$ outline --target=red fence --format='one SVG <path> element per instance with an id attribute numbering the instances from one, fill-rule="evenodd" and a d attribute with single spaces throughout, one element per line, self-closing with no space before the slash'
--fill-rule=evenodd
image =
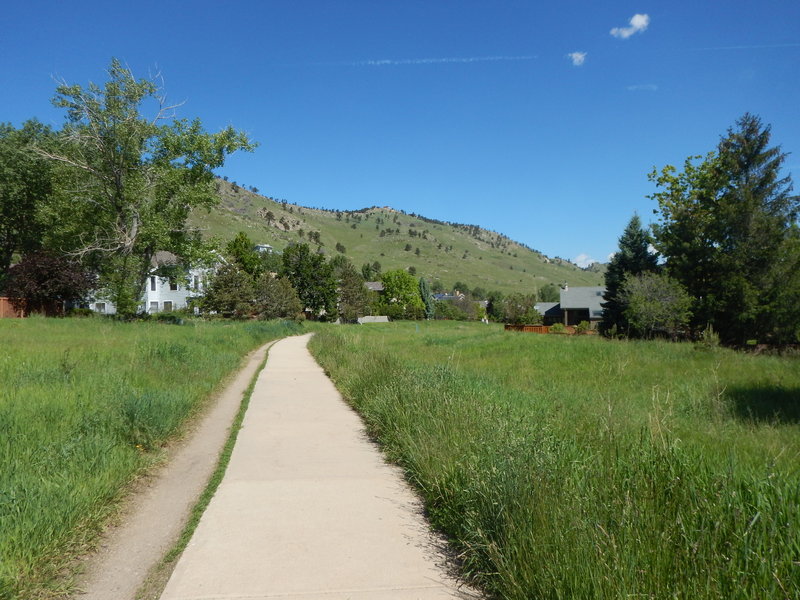
<path id="1" fill-rule="evenodd" d="M 0 318 L 19 318 L 24 316 L 23 310 L 19 310 L 15 308 L 12 302 L 9 298 L 5 297 L 0 297 Z"/>
<path id="2" fill-rule="evenodd" d="M 6 297 L 0 297 L 0 318 L 22 318 L 27 316 L 31 313 L 38 313 L 49 317 L 64 316 L 64 307 L 63 302 L 57 301 L 50 301 L 33 305 L 27 305 L 24 301 L 19 308 L 15 307 L 13 299 Z"/>
<path id="3" fill-rule="evenodd" d="M 505 324 L 505 331 L 516 331 L 530 333 L 534 333 L 545 334 L 549 333 L 550 326 L 540 325 L 523 325 Z"/>

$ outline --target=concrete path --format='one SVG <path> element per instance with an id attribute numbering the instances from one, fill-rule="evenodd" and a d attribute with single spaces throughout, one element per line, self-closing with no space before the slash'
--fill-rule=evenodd
<path id="1" fill-rule="evenodd" d="M 311 335 L 283 339 L 274 345 L 255 387 L 227 472 L 163 593 L 162 600 L 256 600 L 280 598 L 303 600 L 354 599 L 420 600 L 478 597 L 446 576 L 442 557 L 436 553 L 436 541 L 428 532 L 416 500 L 397 469 L 384 463 L 380 454 L 366 438 L 359 418 L 346 404 L 305 347 Z"/>

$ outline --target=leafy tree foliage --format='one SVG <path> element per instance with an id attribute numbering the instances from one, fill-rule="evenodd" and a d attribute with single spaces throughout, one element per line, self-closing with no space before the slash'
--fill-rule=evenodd
<path id="1" fill-rule="evenodd" d="M 681 333 L 685 332 L 689 322 L 692 299 L 681 284 L 662 273 L 644 272 L 637 275 L 628 275 L 620 288 L 619 295 L 623 305 L 626 319 L 635 334 L 648 338 L 658 335 L 665 335 L 675 340 Z"/>
<path id="2" fill-rule="evenodd" d="M 292 285 L 296 289 L 302 304 L 316 316 L 324 315 L 327 320 L 336 319 L 337 284 L 332 266 L 323 255 L 311 251 L 307 244 L 290 244 L 283 252 L 281 274 L 289 279 Z"/>
<path id="3" fill-rule="evenodd" d="M 416 278 L 403 269 L 389 270 L 381 276 L 384 287 L 384 305 L 394 305 L 395 313 L 398 309 L 402 318 L 417 319 L 422 317 L 425 309 Z"/>
<path id="4" fill-rule="evenodd" d="M 249 274 L 251 277 L 256 278 L 261 274 L 263 265 L 260 253 L 255 250 L 254 244 L 245 232 L 239 232 L 225 247 L 226 254 L 231 260 L 237 264 L 239 268 Z"/>
<path id="5" fill-rule="evenodd" d="M 619 250 L 615 253 L 608 266 L 605 276 L 605 288 L 602 320 L 600 326 L 601 330 L 607 334 L 612 331 L 629 333 L 629 324 L 625 315 L 625 305 L 620 296 L 620 291 L 623 283 L 627 277 L 647 272 L 654 272 L 658 270 L 657 258 L 649 249 L 652 240 L 648 232 L 643 229 L 639 216 L 635 214 L 630 220 L 619 240 Z"/>
<path id="6" fill-rule="evenodd" d="M 259 277 L 255 285 L 255 311 L 260 319 L 291 318 L 297 318 L 302 312 L 303 308 L 298 295 L 288 279 L 284 277 L 274 277 L 267 272 Z"/>
<path id="7" fill-rule="evenodd" d="M 800 300 L 785 297 L 793 291 L 779 282 L 776 272 L 785 269 L 785 262 L 794 260 L 784 254 L 796 248 L 789 239 L 795 235 L 797 214 L 800 203 L 791 193 L 792 185 L 789 177 L 781 177 L 781 169 L 786 157 L 779 147 L 770 147 L 770 127 L 763 125 L 758 117 L 746 113 L 721 140 L 715 153 L 710 154 L 700 163 L 688 158 L 681 173 L 669 166 L 651 174 L 651 179 L 663 190 L 652 196 L 658 201 L 660 222 L 654 229 L 657 248 L 665 256 L 668 273 L 684 285 L 693 297 L 694 327 L 699 330 L 710 324 L 726 344 L 740 344 L 751 338 L 778 341 L 792 336 L 797 322 L 775 324 L 772 309 Z"/>
<path id="8" fill-rule="evenodd" d="M 165 98 L 156 81 L 137 78 L 115 58 L 108 69 L 108 80 L 102 87 L 93 83 L 84 88 L 79 85 L 58 85 L 53 103 L 67 112 L 67 122 L 59 134 L 57 149 L 39 148 L 39 154 L 52 159 L 58 184 L 45 215 L 52 246 L 70 252 L 98 270 L 111 299 L 122 313 L 135 312 L 155 252 L 165 250 L 191 260 L 200 244 L 200 237 L 187 230 L 186 223 L 189 212 L 193 207 L 210 206 L 217 202 L 212 169 L 222 166 L 227 153 L 253 148 L 246 136 L 230 127 L 216 134 L 205 133 L 199 120 L 190 121 L 173 118 L 174 107 L 167 106 Z M 152 105 L 158 106 L 154 114 L 145 116 L 142 112 Z"/>
<path id="9" fill-rule="evenodd" d="M 339 298 L 338 309 L 340 318 L 345 322 L 355 322 L 359 317 L 369 314 L 372 298 L 369 291 L 364 284 L 364 280 L 349 260 L 345 259 L 344 263 L 334 271 L 338 282 Z"/>
<path id="10" fill-rule="evenodd" d="M 96 284 L 96 276 L 84 269 L 77 261 L 45 250 L 27 254 L 20 262 L 10 268 L 8 277 L 4 284 L 4 293 L 15 300 L 21 300 L 30 312 L 38 312 L 55 303 L 79 301 L 84 299 L 93 289 Z"/>
<path id="11" fill-rule="evenodd" d="M 8 270 L 14 253 L 26 254 L 39 248 L 41 244 L 42 228 L 37 215 L 38 209 L 49 196 L 52 190 L 50 163 L 32 150 L 33 146 L 47 147 L 52 140 L 53 134 L 50 129 L 34 119 L 23 124 L 22 128 L 16 129 L 9 124 L 0 124 L 0 281 Z"/>
<path id="12" fill-rule="evenodd" d="M 488 293 L 486 311 L 488 319 L 498 322 L 502 322 L 504 319 L 503 302 L 505 295 L 501 292 L 495 290 Z"/>
<path id="13" fill-rule="evenodd" d="M 527 295 L 519 293 L 514 293 L 505 297 L 502 302 L 502 318 L 506 323 L 515 324 L 542 324 L 542 315 L 536 310 L 535 305 L 537 301 L 535 295 Z"/>
<path id="14" fill-rule="evenodd" d="M 200 301 L 200 309 L 206 312 L 213 312 L 225 317 L 236 318 L 245 318 L 253 313 L 255 294 L 252 277 L 233 263 L 220 268 L 211 280 L 207 289 Z"/>
<path id="15" fill-rule="evenodd" d="M 558 285 L 552 283 L 548 283 L 541 287 L 538 291 L 538 300 L 541 302 L 560 302 L 560 289 Z"/>

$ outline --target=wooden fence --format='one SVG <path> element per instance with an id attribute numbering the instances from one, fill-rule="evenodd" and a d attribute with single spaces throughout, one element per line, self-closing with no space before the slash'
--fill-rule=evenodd
<path id="1" fill-rule="evenodd" d="M 549 333 L 550 327 L 543 325 L 525 325 L 505 324 L 505 331 L 514 331 L 530 333 L 534 333 L 545 334 Z"/>
<path id="2" fill-rule="evenodd" d="M 24 316 L 24 311 L 16 309 L 10 299 L 6 297 L 0 297 L 0 318 L 20 318 Z"/>
<path id="3" fill-rule="evenodd" d="M 32 313 L 42 314 L 49 317 L 63 316 L 65 311 L 63 302 L 59 301 L 49 301 L 31 306 L 23 302 L 19 308 L 15 307 L 13 299 L 6 297 L 0 297 L 0 318 L 21 318 L 26 317 Z"/>

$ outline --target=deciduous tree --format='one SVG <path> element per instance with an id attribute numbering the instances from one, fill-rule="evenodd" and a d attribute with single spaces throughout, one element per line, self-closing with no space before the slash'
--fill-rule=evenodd
<path id="1" fill-rule="evenodd" d="M 763 125 L 758 117 L 745 113 L 720 141 L 716 153 L 709 154 L 701 163 L 688 159 L 681 174 L 671 165 L 651 174 L 651 178 L 662 190 L 652 196 L 658 201 L 660 221 L 654 229 L 657 247 L 665 257 L 668 272 L 686 287 L 694 299 L 694 324 L 699 330 L 710 324 L 727 344 L 740 344 L 751 338 L 768 340 L 780 338 L 782 333 L 775 331 L 771 315 L 772 308 L 787 291 L 777 281 L 774 271 L 782 262 L 788 239 L 794 230 L 800 201 L 791 193 L 792 183 L 789 176 L 782 177 L 781 169 L 786 157 L 779 147 L 770 147 L 770 127 Z M 796 324 L 786 323 L 792 330 Z"/>
<path id="2" fill-rule="evenodd" d="M 264 319 L 287 318 L 295 318 L 302 313 L 303 308 L 296 291 L 286 277 L 274 277 L 268 273 L 261 275 L 255 285 L 255 311 L 259 318 Z"/>
<path id="3" fill-rule="evenodd" d="M 664 274 L 651 272 L 644 272 L 637 275 L 630 275 L 626 277 L 619 291 L 619 296 L 624 307 L 625 316 L 633 334 L 648 338 L 661 334 L 675 339 L 685 332 L 689 322 L 692 299 L 680 283 Z"/>
<path id="4" fill-rule="evenodd" d="M 250 150 L 253 146 L 245 135 L 229 127 L 214 135 L 205 132 L 199 120 L 190 121 L 173 117 L 177 106 L 169 106 L 157 79 L 136 79 L 130 69 L 114 58 L 108 70 L 108 79 L 103 86 L 91 83 L 85 88 L 64 83 L 58 86 L 52 103 L 67 111 L 67 121 L 60 133 L 57 149 L 39 148 L 39 153 L 58 165 L 58 185 L 46 215 L 50 238 L 56 248 L 69 252 L 96 268 L 119 312 L 128 313 L 136 311 L 154 252 L 167 250 L 185 258 L 191 258 L 201 239 L 186 227 L 187 218 L 193 207 L 211 206 L 217 202 L 212 169 L 222 166 L 227 155 L 239 149 Z"/>
<path id="5" fill-rule="evenodd" d="M 85 269 L 75 260 L 43 250 L 27 254 L 20 262 L 10 268 L 8 277 L 3 286 L 3 292 L 14 300 L 22 301 L 27 309 L 33 312 L 44 310 L 55 303 L 71 302 L 83 300 L 92 290 L 96 283 L 96 276 Z"/>
<path id="6" fill-rule="evenodd" d="M 283 252 L 281 274 L 287 277 L 297 292 L 302 304 L 316 316 L 323 316 L 327 319 L 336 319 L 337 284 L 331 264 L 321 254 L 311 251 L 307 244 L 290 244 Z"/>
<path id="7" fill-rule="evenodd" d="M 37 212 L 44 202 L 50 195 L 52 190 L 50 163 L 32 150 L 36 147 L 48 147 L 52 141 L 53 131 L 36 120 L 25 122 L 19 130 L 8 124 L 0 124 L 0 281 L 8 270 L 14 253 L 25 254 L 40 248 L 42 238 L 42 228 Z"/>

